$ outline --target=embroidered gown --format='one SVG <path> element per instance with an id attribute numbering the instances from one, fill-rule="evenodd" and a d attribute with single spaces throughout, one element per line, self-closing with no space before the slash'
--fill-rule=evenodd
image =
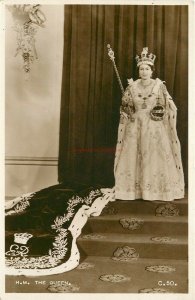
<path id="1" fill-rule="evenodd" d="M 118 131 L 118 139 L 117 143 L 114 169 L 115 179 L 115 195 L 116 199 L 125 200 L 133 200 L 137 199 L 170 201 L 184 197 L 184 178 L 181 157 L 180 143 L 177 136 L 176 127 L 176 107 L 165 86 L 161 80 L 157 78 L 156 80 L 152 79 L 150 85 L 144 88 L 139 78 L 137 81 L 129 80 L 129 84 L 122 98 L 121 115 Z M 157 104 L 157 100 L 160 104 L 166 105 L 166 113 L 165 118 L 161 121 L 156 121 L 151 119 L 150 112 L 153 107 Z M 134 121 L 133 123 L 128 117 L 128 107 L 133 103 L 135 108 Z"/>

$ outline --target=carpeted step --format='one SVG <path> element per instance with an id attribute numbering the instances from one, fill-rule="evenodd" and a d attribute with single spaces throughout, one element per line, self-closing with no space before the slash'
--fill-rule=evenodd
<path id="1" fill-rule="evenodd" d="M 96 256 L 113 257 L 114 252 L 115 253 L 114 257 L 130 257 L 130 259 L 137 259 L 138 256 L 142 258 L 169 259 L 187 259 L 188 253 L 187 240 L 185 236 L 172 236 L 168 238 L 162 237 L 156 237 L 152 235 L 140 234 L 123 234 L 105 233 L 106 232 L 92 235 L 83 235 L 79 238 L 77 243 L 81 253 L 83 253 L 87 256 Z M 132 247 L 135 251 L 131 249 Z M 117 248 L 119 250 L 116 252 Z"/>
<path id="2" fill-rule="evenodd" d="M 187 261 L 183 260 L 151 259 L 145 259 L 141 258 L 135 261 L 127 262 L 114 261 L 108 257 L 93 256 L 89 256 L 74 270 L 62 274 L 40 277 L 34 277 L 6 276 L 6 293 L 46 293 L 50 292 L 55 293 L 59 292 L 80 293 L 155 293 L 188 293 L 188 285 L 187 280 L 188 274 Z M 157 266 L 165 267 L 164 272 L 159 271 Z M 18 284 L 24 280 L 30 284 Z M 152 266 L 154 271 L 148 271 L 148 267 Z M 55 288 L 52 284 L 58 283 L 58 288 Z M 68 286 L 63 284 L 68 281 Z M 112 280 L 117 277 L 116 281 Z"/>
<path id="3" fill-rule="evenodd" d="M 110 202 L 106 207 L 103 212 L 112 212 L 116 214 L 128 214 L 126 213 L 135 214 L 140 214 L 140 213 L 144 215 L 148 214 L 151 215 L 155 215 L 156 211 L 156 209 L 160 207 L 161 206 L 169 205 L 176 208 L 178 210 L 178 214 L 182 216 L 187 215 L 188 215 L 188 201 L 186 196 L 184 199 L 176 200 L 171 202 L 159 201 L 148 201 L 142 200 L 124 201 L 118 200 L 114 202 Z"/>
<path id="4" fill-rule="evenodd" d="M 112 215 L 101 215 L 98 217 L 90 217 L 82 232 L 85 234 L 90 233 L 97 233 L 101 232 L 108 233 L 119 233 L 136 234 L 147 234 L 149 233 L 153 235 L 165 235 L 163 236 L 172 235 L 187 235 L 188 231 L 188 220 L 187 216 L 163 217 L 154 216 L 150 215 L 143 215 L 129 214 L 123 215 L 116 214 Z"/>

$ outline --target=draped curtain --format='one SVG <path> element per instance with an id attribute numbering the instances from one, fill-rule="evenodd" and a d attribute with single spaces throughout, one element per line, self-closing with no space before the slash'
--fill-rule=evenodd
<path id="1" fill-rule="evenodd" d="M 119 110 L 121 98 L 121 91 L 119 87 L 112 63 L 107 54 L 107 44 L 110 44 L 114 51 L 117 65 L 124 89 L 127 85 L 127 78 L 137 79 L 135 56 L 140 53 L 145 46 L 149 47 L 149 51 L 157 56 L 155 66 L 155 76 L 165 81 L 169 92 L 172 96 L 178 109 L 177 128 L 182 150 L 182 156 L 186 182 L 188 160 L 187 156 L 188 94 L 188 5 L 166 5 L 65 5 L 64 35 L 64 51 L 61 108 L 60 123 L 59 160 L 59 182 L 80 182 L 88 184 L 114 185 L 113 168 L 119 118 Z"/>

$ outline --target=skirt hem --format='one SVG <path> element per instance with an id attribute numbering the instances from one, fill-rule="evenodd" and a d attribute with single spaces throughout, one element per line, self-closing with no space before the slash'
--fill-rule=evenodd
<path id="1" fill-rule="evenodd" d="M 184 193 L 182 192 L 181 194 L 177 193 L 177 194 L 168 195 L 164 194 L 165 195 L 159 194 L 154 194 L 156 195 L 148 194 L 141 194 L 123 193 L 119 193 L 115 192 L 115 196 L 116 200 L 129 201 L 137 200 L 140 199 L 148 201 L 172 201 L 185 198 L 184 197 Z"/>

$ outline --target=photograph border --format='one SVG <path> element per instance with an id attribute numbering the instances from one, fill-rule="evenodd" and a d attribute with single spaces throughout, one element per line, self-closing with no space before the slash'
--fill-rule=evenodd
<path id="1" fill-rule="evenodd" d="M 193 284 L 195 281 L 195 260 L 193 256 L 195 249 L 194 245 L 195 239 L 195 190 L 193 181 L 195 177 L 195 141 L 194 137 L 195 125 L 195 107 L 193 98 L 195 94 L 195 74 L 194 76 L 195 64 L 194 56 L 195 50 L 194 28 L 195 10 L 195 1 L 175 1 L 171 0 L 161 1 L 156 0 L 152 1 L 143 0 L 131 1 L 116 1 L 59 1 L 52 1 L 47 0 L 38 2 L 43 5 L 90 4 L 133 5 L 188 5 L 189 9 L 189 23 L 188 44 L 189 48 L 188 53 L 189 58 L 188 67 L 188 88 L 189 92 L 188 117 L 188 135 L 189 139 L 188 146 L 189 150 L 188 167 L 189 180 L 188 187 L 188 212 L 189 230 L 188 237 L 189 253 L 189 259 L 188 263 L 189 267 L 189 290 L 188 294 L 144 294 L 118 293 L 114 294 L 110 293 L 103 293 L 99 294 L 95 293 L 86 294 L 80 293 L 55 294 L 47 293 L 42 294 L 36 293 L 5 293 L 5 273 L 2 267 L 0 273 L 1 276 L 0 299 L 34 299 L 34 297 L 41 297 L 45 299 L 63 298 L 67 297 L 70 299 L 83 299 L 87 300 L 92 298 L 97 299 L 104 297 L 107 299 L 118 299 L 118 297 L 123 297 L 123 299 L 130 299 L 134 300 L 141 299 L 166 299 L 170 300 L 175 299 L 179 300 L 192 299 L 195 297 L 195 288 Z M 5 68 L 5 5 L 20 4 L 29 4 L 38 3 L 35 1 L 12 1 L 7 0 L 0 3 L 1 35 L 1 48 L 0 52 L 1 62 L 1 99 L 5 99 L 5 76 L 4 72 Z M 1 143 L 2 147 L 1 164 L 1 194 L 5 196 L 5 171 L 4 162 L 5 152 L 4 148 L 5 144 L 5 105 L 4 101 L 1 101 L 1 120 L 2 124 Z M 4 253 L 4 230 L 2 230 L 0 247 L 1 253 Z M 4 214 L 2 213 L 1 223 L 1 228 L 4 228 Z M 1 266 L 4 266 L 4 258 L 2 255 L 0 259 Z M 4 209 L 4 203 L 1 203 L 2 207 L 2 212 Z"/>

